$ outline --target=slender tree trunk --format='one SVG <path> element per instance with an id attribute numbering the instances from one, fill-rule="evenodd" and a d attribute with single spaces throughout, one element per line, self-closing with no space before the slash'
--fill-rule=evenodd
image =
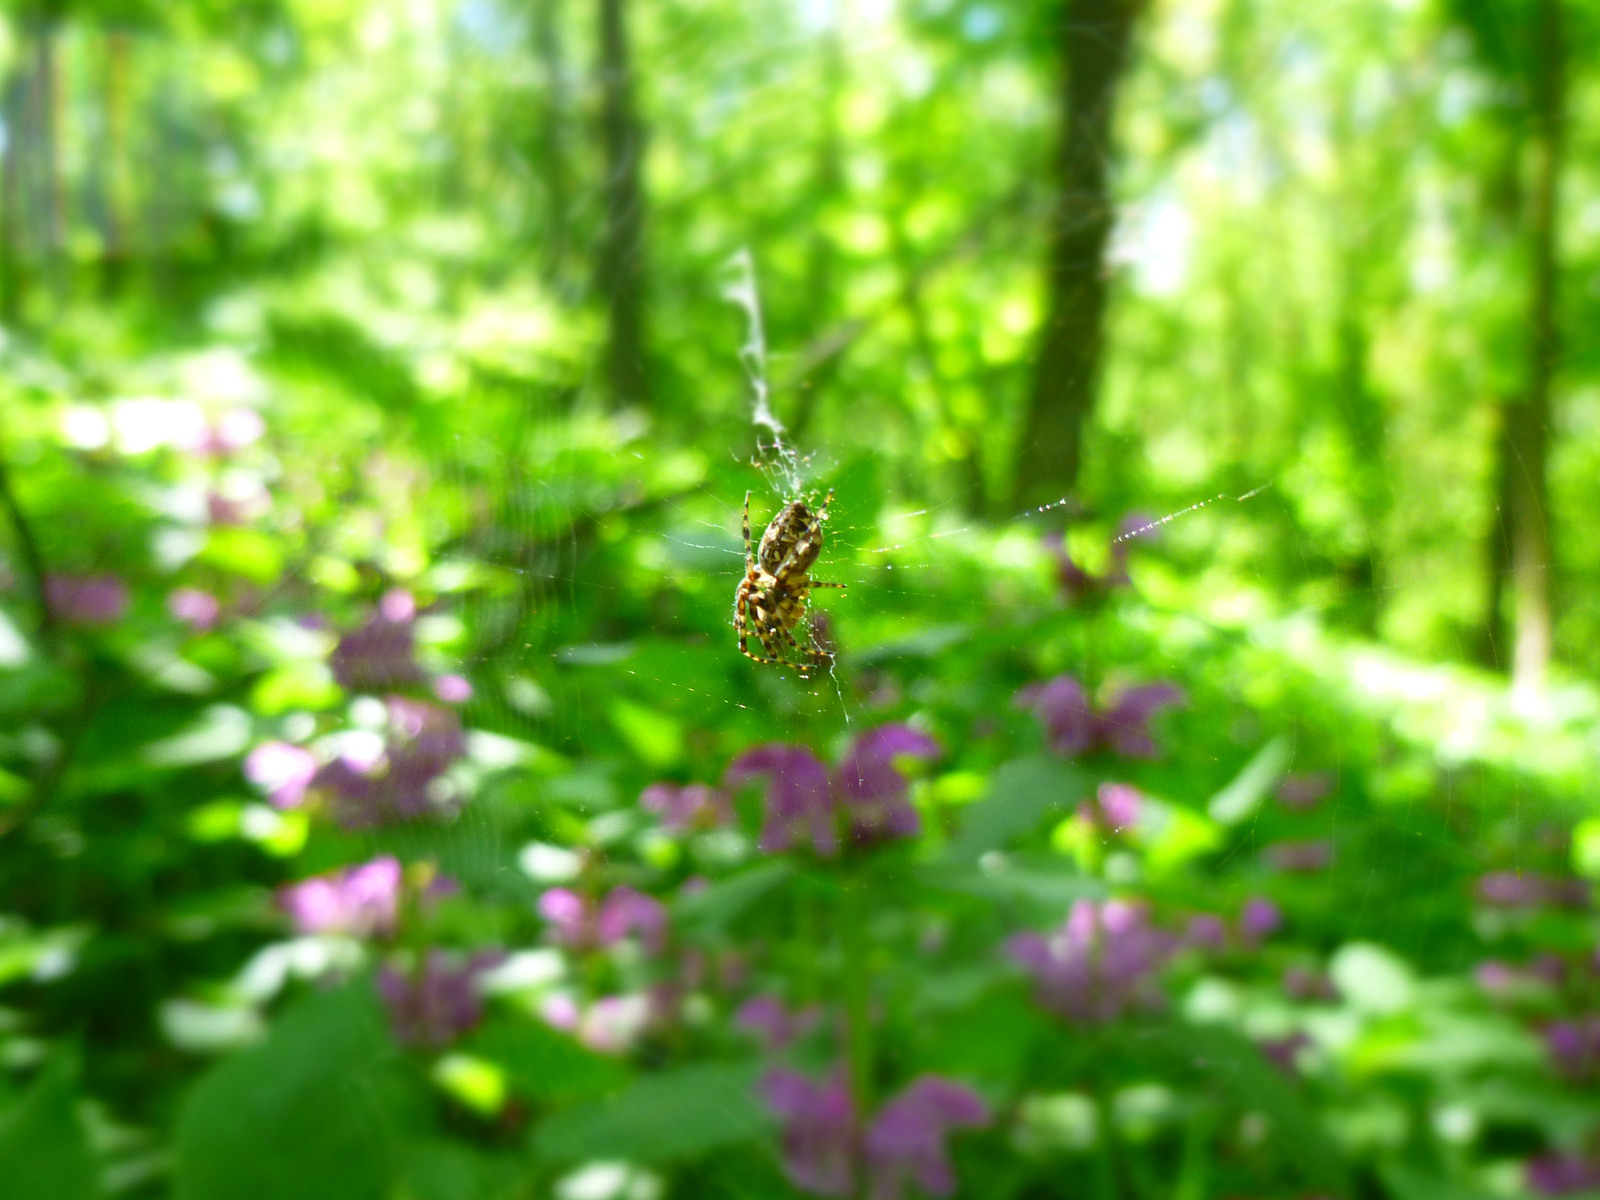
<path id="1" fill-rule="evenodd" d="M 1386 426 L 1382 398 L 1373 391 L 1369 367 L 1369 342 L 1354 281 L 1347 282 L 1338 332 L 1339 352 L 1336 386 L 1340 420 L 1354 460 L 1353 486 L 1356 509 L 1363 525 L 1362 548 L 1342 566 L 1348 596 L 1347 611 L 1356 629 L 1369 636 L 1376 636 L 1382 609 L 1382 564 L 1379 552 L 1382 528 L 1387 514 Z M 1352 274 L 1361 268 L 1351 263 Z"/>
<path id="2" fill-rule="evenodd" d="M 534 40 L 545 90 L 541 121 L 539 149 L 545 195 L 545 269 L 548 277 L 559 292 L 566 292 L 570 228 L 570 196 L 566 142 L 566 123 L 570 109 L 567 91 L 566 66 L 560 27 L 562 0 L 534 0 Z"/>
<path id="3" fill-rule="evenodd" d="M 1534 127 L 1529 215 L 1531 282 L 1528 322 L 1530 331 L 1528 388 L 1525 401 L 1511 410 L 1508 426 L 1511 456 L 1508 493 L 1511 537 L 1510 566 L 1515 616 L 1513 686 L 1525 690 L 1542 686 L 1550 656 L 1552 624 L 1550 539 L 1547 498 L 1547 467 L 1552 385 L 1559 350 L 1557 325 L 1558 195 L 1563 164 L 1566 54 L 1560 0 L 1539 0 L 1536 16 L 1535 53 L 1530 78 Z"/>
<path id="4" fill-rule="evenodd" d="M 1508 654 L 1511 644 L 1505 606 L 1506 583 L 1511 558 L 1508 516 L 1511 506 L 1509 494 L 1514 464 L 1509 430 L 1514 410 L 1520 406 L 1514 399 L 1500 398 L 1494 404 L 1492 504 L 1484 548 L 1484 559 L 1486 566 L 1484 615 L 1478 633 L 1475 657 L 1480 664 L 1493 670 L 1504 671 L 1510 666 Z"/>
<path id="5" fill-rule="evenodd" d="M 24 156 L 28 143 L 26 132 L 27 99 L 30 85 L 25 68 L 20 62 L 13 66 L 5 91 L 5 124 L 7 132 L 3 172 L 0 176 L 0 258 L 0 286 L 4 289 L 0 301 L 0 309 L 7 325 L 15 326 L 20 319 L 24 304 L 25 274 L 25 232 L 27 227 L 25 208 L 26 174 Z"/>
<path id="6" fill-rule="evenodd" d="M 645 138 L 634 106 L 633 75 L 625 18 L 626 0 L 600 0 L 602 109 L 601 122 L 606 174 L 604 228 L 599 261 L 599 287 L 608 310 L 609 334 L 605 365 L 610 403 L 616 406 L 646 402 L 648 395 L 645 331 L 644 199 L 641 170 Z"/>
<path id="7" fill-rule="evenodd" d="M 125 33 L 111 32 L 106 35 L 103 86 L 103 151 L 97 169 L 101 172 L 103 216 L 103 253 L 101 267 L 101 288 L 103 297 L 113 298 L 120 292 L 125 278 L 127 259 L 126 231 L 123 222 L 123 176 L 128 37 Z"/>
<path id="8" fill-rule="evenodd" d="M 35 35 L 35 79 L 38 126 L 39 214 L 42 220 L 41 243 L 45 275 L 58 303 L 64 298 L 64 262 L 63 253 L 65 207 L 60 167 L 60 148 L 59 141 L 61 92 L 56 49 L 56 25 L 48 18 L 38 24 Z"/>
<path id="9" fill-rule="evenodd" d="M 1075 486 L 1080 469 L 1083 433 L 1094 409 L 1104 348 L 1104 318 L 1107 299 L 1106 250 L 1116 217 L 1110 191 L 1111 139 L 1118 93 L 1129 61 L 1132 36 L 1142 0 L 1065 0 L 1060 16 L 1065 78 L 1061 93 L 1061 137 L 1054 167 L 1057 197 L 1050 229 L 1047 268 L 1048 308 L 1016 460 L 1014 487 L 1018 504 L 1035 504 L 1057 499 Z"/>

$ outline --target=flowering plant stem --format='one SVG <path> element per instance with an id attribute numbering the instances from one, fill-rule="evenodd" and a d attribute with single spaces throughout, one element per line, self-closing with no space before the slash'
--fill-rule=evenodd
<path id="1" fill-rule="evenodd" d="M 865 937 L 867 888 L 859 878 L 851 876 L 844 879 L 839 910 L 843 976 L 842 987 L 847 1017 L 847 1053 L 854 1096 L 858 1112 L 865 1113 L 871 1111 L 874 1071 L 871 1019 L 871 985 L 867 943 Z"/>

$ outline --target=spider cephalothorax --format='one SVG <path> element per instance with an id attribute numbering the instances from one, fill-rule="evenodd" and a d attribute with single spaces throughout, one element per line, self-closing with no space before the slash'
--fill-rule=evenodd
<path id="1" fill-rule="evenodd" d="M 793 634 L 804 615 L 811 587 L 844 588 L 843 584 L 811 580 L 807 574 L 822 550 L 822 526 L 834 493 L 830 492 L 814 515 L 803 500 L 789 501 L 770 522 L 756 549 L 752 550 L 749 517 L 749 492 L 745 498 L 743 529 L 747 570 L 736 591 L 735 622 L 740 652 L 757 662 L 794 667 L 804 678 L 815 667 L 831 665 L 832 656 L 819 649 L 800 646 Z M 761 644 L 766 656 L 751 653 L 746 644 L 753 635 Z M 801 661 L 792 660 L 785 651 L 800 655 Z"/>

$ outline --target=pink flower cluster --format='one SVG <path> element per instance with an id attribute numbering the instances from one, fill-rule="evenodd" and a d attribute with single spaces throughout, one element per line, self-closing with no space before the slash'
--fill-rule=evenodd
<path id="1" fill-rule="evenodd" d="M 1005 945 L 1007 955 L 1032 975 L 1039 1004 L 1075 1023 L 1113 1020 L 1135 1010 L 1155 1007 L 1160 999 L 1154 976 L 1179 947 L 1178 938 L 1151 925 L 1143 904 L 1114 900 L 1100 902 L 1084 899 L 1074 903 L 1063 926 L 1046 934 L 1026 932 L 1012 936 Z"/>
<path id="2" fill-rule="evenodd" d="M 770 1070 L 759 1083 L 763 1098 L 782 1123 L 783 1168 L 790 1181 L 799 1189 L 820 1196 L 850 1196 L 856 1193 L 857 1179 L 864 1171 L 870 1200 L 899 1200 L 908 1181 L 933 1196 L 950 1196 L 957 1186 L 946 1143 L 953 1130 L 986 1126 L 991 1119 L 988 1107 L 972 1089 L 936 1075 L 921 1075 L 881 1107 L 872 1121 L 863 1127 L 855 1101 L 841 1071 L 819 1081 L 784 1067 Z"/>
<path id="3" fill-rule="evenodd" d="M 1103 748 L 1126 758 L 1156 758 L 1159 750 L 1150 728 L 1150 721 L 1159 711 L 1183 703 L 1185 693 L 1174 684 L 1162 682 L 1124 689 L 1108 708 L 1095 707 L 1081 684 L 1072 676 L 1064 675 L 1022 688 L 1013 699 L 1016 706 L 1033 711 L 1044 725 L 1049 746 L 1055 753 L 1072 758 Z"/>
<path id="4" fill-rule="evenodd" d="M 667 932 L 667 910 L 658 900 L 627 885 L 618 885 L 597 904 L 569 888 L 554 888 L 543 893 L 538 902 L 538 912 L 549 925 L 552 935 L 557 942 L 573 950 L 589 950 L 614 945 L 630 936 L 637 936 L 648 951 L 658 954 L 665 947 Z"/>
<path id="5" fill-rule="evenodd" d="M 307 879 L 284 888 L 278 894 L 278 905 L 290 916 L 298 932 L 305 934 L 344 934 L 356 936 L 386 935 L 393 932 L 397 922 L 402 884 L 402 866 L 394 856 L 383 856 L 369 862 Z"/>
<path id="6" fill-rule="evenodd" d="M 868 844 L 893 838 L 916 836 L 921 823 L 909 800 L 909 782 L 894 764 L 898 757 L 933 759 L 940 751 L 931 737 L 904 724 L 890 724 L 867 731 L 855 739 L 839 764 L 831 772 L 808 747 L 771 743 L 745 752 L 730 765 L 725 779 L 732 788 L 759 777 L 766 777 L 765 819 L 759 845 L 763 852 L 778 853 L 809 840 L 817 854 L 828 857 L 840 851 L 842 823 L 846 837 L 857 844 Z"/>

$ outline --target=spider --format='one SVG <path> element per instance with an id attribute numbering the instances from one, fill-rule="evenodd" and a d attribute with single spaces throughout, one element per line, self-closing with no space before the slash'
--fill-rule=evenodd
<path id="1" fill-rule="evenodd" d="M 805 679 L 814 668 L 831 665 L 833 655 L 819 649 L 799 646 L 792 632 L 802 619 L 811 588 L 845 588 L 845 584 L 812 580 L 807 573 L 822 550 L 822 526 L 834 494 L 831 490 L 815 515 L 801 499 L 787 503 L 767 526 L 757 549 L 752 553 L 749 511 L 750 493 L 745 496 L 743 526 L 747 570 L 736 591 L 735 624 L 740 652 L 758 663 L 793 667 Z M 766 656 L 753 654 L 746 644 L 752 635 L 760 642 Z M 804 662 L 790 661 L 783 651 L 792 651 L 804 657 Z"/>

